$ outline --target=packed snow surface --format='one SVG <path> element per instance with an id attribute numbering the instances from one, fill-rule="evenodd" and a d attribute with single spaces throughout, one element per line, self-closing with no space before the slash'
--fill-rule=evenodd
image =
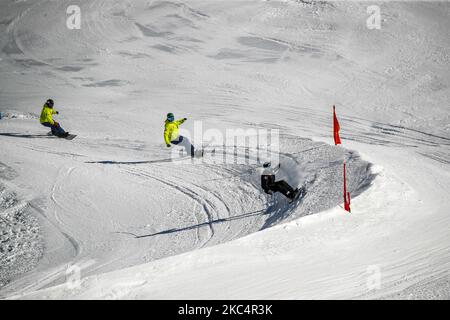
<path id="1" fill-rule="evenodd" d="M 450 108 L 450 4 L 446 2 L 380 2 L 381 29 L 367 28 L 368 2 L 270 1 L 125 1 L 88 0 L 80 3 L 81 29 L 67 28 L 69 1 L 4 1 L 0 5 L 0 296 L 4 298 L 119 298 L 183 298 L 306 299 L 337 298 L 450 298 L 450 198 Z M 163 140 L 163 124 L 168 111 L 189 119 L 182 127 L 194 131 L 194 121 L 202 121 L 203 129 L 277 129 L 280 133 L 280 178 L 306 189 L 306 194 L 291 205 L 280 195 L 268 196 L 260 189 L 256 163 L 222 163 L 218 154 L 244 156 L 249 152 L 226 145 L 208 145 L 203 161 L 193 162 L 183 157 L 173 162 Z M 60 114 L 55 117 L 65 129 L 78 136 L 72 141 L 52 137 L 38 122 L 42 104 L 51 96 Z M 352 196 L 352 214 L 342 210 L 343 160 L 348 164 L 348 186 Z M 343 146 L 335 147 L 332 140 L 332 105 L 337 105 Z"/>

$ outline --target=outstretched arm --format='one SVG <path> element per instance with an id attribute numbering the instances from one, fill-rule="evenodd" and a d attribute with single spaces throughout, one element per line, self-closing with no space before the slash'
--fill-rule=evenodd
<path id="1" fill-rule="evenodd" d="M 179 125 L 183 124 L 187 119 L 188 118 L 184 118 L 179 120 L 178 120 L 175 122 Z"/>

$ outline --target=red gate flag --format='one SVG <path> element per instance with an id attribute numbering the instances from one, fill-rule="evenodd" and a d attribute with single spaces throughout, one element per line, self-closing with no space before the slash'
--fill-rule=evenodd
<path id="1" fill-rule="evenodd" d="M 335 145 L 341 144 L 341 140 L 339 135 L 340 127 L 338 120 L 336 115 L 335 106 L 333 106 L 334 126 L 334 135 Z"/>
<path id="2" fill-rule="evenodd" d="M 351 193 L 347 192 L 346 169 L 346 162 L 344 162 L 344 209 L 349 212 L 351 212 L 350 203 L 351 203 L 350 194 Z"/>

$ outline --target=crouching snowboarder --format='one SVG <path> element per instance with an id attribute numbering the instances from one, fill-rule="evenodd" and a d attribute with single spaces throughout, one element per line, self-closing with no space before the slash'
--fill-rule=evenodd
<path id="1" fill-rule="evenodd" d="M 53 110 L 54 102 L 52 99 L 48 99 L 44 105 L 41 114 L 40 118 L 40 122 L 43 126 L 51 128 L 51 133 L 56 136 L 63 138 L 64 138 L 68 137 L 69 133 L 70 132 L 65 132 L 65 130 L 61 127 L 59 123 L 53 120 L 53 115 L 55 114 L 59 114 L 59 112 L 54 109 Z"/>
<path id="2" fill-rule="evenodd" d="M 301 191 L 297 188 L 294 190 L 287 182 L 283 180 L 275 181 L 275 176 L 278 172 L 280 170 L 281 164 L 274 168 L 272 166 L 270 162 L 264 163 L 262 168 L 258 169 L 261 175 L 261 186 L 265 193 L 272 195 L 277 192 L 281 193 L 288 198 L 291 203 L 300 196 Z"/>
<path id="3" fill-rule="evenodd" d="M 185 122 L 188 118 L 184 118 L 180 120 L 175 120 L 173 113 L 168 113 L 167 118 L 165 122 L 164 139 L 167 147 L 171 147 L 171 143 L 178 146 L 184 147 L 187 153 L 191 155 L 191 157 L 195 157 L 195 149 L 189 139 L 183 136 L 179 135 L 179 126 Z"/>

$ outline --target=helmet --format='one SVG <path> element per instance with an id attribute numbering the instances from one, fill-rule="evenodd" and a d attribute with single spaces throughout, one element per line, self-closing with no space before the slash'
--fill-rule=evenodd
<path id="1" fill-rule="evenodd" d="M 54 105 L 54 101 L 52 99 L 48 99 L 46 102 L 47 106 L 49 106 L 51 109 Z"/>
<path id="2" fill-rule="evenodd" d="M 270 168 L 271 167 L 271 163 L 269 162 L 265 162 L 263 165 L 264 168 Z"/>
<path id="3" fill-rule="evenodd" d="M 167 116 L 167 120 L 171 122 L 175 120 L 174 114 L 172 113 L 168 113 Z"/>

